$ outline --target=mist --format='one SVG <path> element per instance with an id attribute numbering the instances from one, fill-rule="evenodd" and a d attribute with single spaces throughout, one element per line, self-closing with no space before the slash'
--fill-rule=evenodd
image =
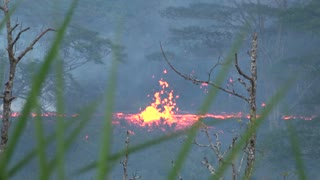
<path id="1" fill-rule="evenodd" d="M 170 124 L 163 118 L 157 122 L 143 126 L 128 120 L 130 115 L 137 115 L 155 102 L 155 94 L 162 90 L 159 80 L 167 82 L 169 86 L 165 90 L 173 93 L 174 114 L 198 114 L 209 96 L 212 88 L 217 94 L 207 113 L 223 116 L 222 120 L 218 118 L 205 117 L 203 121 L 208 127 L 213 143 L 220 142 L 222 150 L 227 150 L 235 137 L 240 139 L 247 126 L 250 108 L 244 100 L 207 84 L 195 83 L 178 75 L 165 60 L 163 53 L 177 70 L 188 77 L 205 81 L 209 80 L 214 82 L 230 56 L 237 54 L 239 65 L 245 73 L 250 74 L 250 52 L 252 44 L 252 36 L 256 32 L 258 37 L 256 106 L 258 116 L 272 103 L 272 110 L 257 131 L 256 160 L 252 179 L 299 179 L 298 167 L 295 163 L 294 150 L 290 143 L 290 133 L 288 123 L 294 127 L 307 179 L 320 178 L 318 161 L 320 157 L 319 131 L 320 101 L 320 88 L 318 83 L 320 76 L 320 65 L 318 49 L 320 41 L 319 16 L 320 4 L 314 0 L 306 1 L 293 0 L 255 1 L 238 0 L 234 1 L 182 0 L 136 0 L 132 1 L 120 0 L 84 0 L 79 1 L 60 47 L 59 58 L 64 62 L 64 111 L 67 117 L 75 122 L 82 109 L 97 99 L 102 101 L 89 122 L 65 154 L 66 179 L 94 179 L 97 171 L 91 170 L 77 175 L 75 171 L 96 160 L 101 143 L 105 118 L 106 106 L 113 99 L 108 99 L 108 88 L 112 87 L 111 73 L 116 64 L 116 89 L 114 99 L 113 114 L 123 113 L 127 119 L 114 116 L 111 149 L 115 153 L 126 148 L 127 131 L 131 130 L 129 147 L 178 131 L 178 122 Z M 127 168 L 129 177 L 134 176 L 144 179 L 166 179 L 175 162 L 183 144 L 187 138 L 187 133 L 167 141 L 129 155 Z M 22 35 L 17 47 L 25 47 L 39 32 L 48 27 L 56 29 L 62 23 L 70 5 L 69 1 L 55 0 L 30 0 L 19 3 L 12 16 L 12 21 L 32 29 Z M 56 32 L 52 32 L 39 41 L 21 63 L 17 72 L 13 93 L 17 97 L 12 106 L 12 112 L 21 112 L 30 89 L 31 79 L 38 70 L 50 47 Z M 204 165 L 204 157 L 216 168 L 221 165 L 213 150 L 200 145 L 211 145 L 206 135 L 206 131 L 202 129 L 198 131 L 191 149 L 179 174 L 182 179 L 208 179 L 213 173 Z M 52 68 L 39 97 L 42 113 L 56 112 L 55 78 L 57 73 Z M 11 161 L 12 166 L 37 145 L 33 117 L 31 117 Z M 238 79 L 240 76 L 232 61 L 230 68 L 220 87 L 247 97 L 249 92 Z M 38 179 L 39 170 L 36 158 L 16 173 L 12 179 Z M 7 79 L 9 64 L 6 59 L 6 31 L 2 28 L 1 35 L 1 79 Z M 123 157 L 121 161 L 111 164 L 112 170 L 109 179 L 123 179 Z M 55 129 L 56 116 L 43 117 L 45 134 L 49 136 Z M 246 154 L 244 148 L 234 160 L 237 167 L 237 179 L 241 179 L 246 165 L 242 159 L 242 154 Z M 293 82 L 279 103 L 275 104 L 270 101 L 284 86 L 289 86 L 289 82 Z M 47 146 L 47 158 L 52 159 L 55 152 L 56 143 Z M 224 179 L 232 179 L 232 167 L 226 171 Z M 241 41 L 237 39 L 244 26 L 247 33 Z M 224 118 L 229 114 L 242 114 L 238 117 Z M 238 48 L 233 48 L 238 41 L 243 44 Z M 14 128 L 17 117 L 13 116 L 12 123 Z M 52 179 L 57 179 L 57 172 L 54 171 Z M 11 7 L 17 2 L 11 1 Z M 162 53 L 160 45 L 164 48 Z M 166 93 L 160 97 L 165 98 Z"/>

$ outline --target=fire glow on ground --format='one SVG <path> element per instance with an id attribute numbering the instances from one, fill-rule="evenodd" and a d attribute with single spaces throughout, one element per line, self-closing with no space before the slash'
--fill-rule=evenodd
<path id="1" fill-rule="evenodd" d="M 133 124 L 138 126 L 145 127 L 160 126 L 165 125 L 172 126 L 174 125 L 176 129 L 183 129 L 189 127 L 194 123 L 200 118 L 208 118 L 224 120 L 229 119 L 248 119 L 249 115 L 245 113 L 241 112 L 233 113 L 227 113 L 225 112 L 216 114 L 208 113 L 204 115 L 200 115 L 192 113 L 182 113 L 176 103 L 176 101 L 179 97 L 178 95 L 174 95 L 174 90 L 170 88 L 169 83 L 162 79 L 161 78 L 158 82 L 161 89 L 153 94 L 152 102 L 147 107 L 143 108 L 140 112 L 135 114 L 122 112 L 115 112 L 113 115 L 114 124 L 118 124 L 120 120 L 126 120 L 129 124 Z M 60 115 L 54 112 L 49 112 L 45 113 L 39 114 L 32 113 L 31 116 L 34 117 L 38 116 L 47 117 L 61 116 L 66 117 L 77 117 L 79 114 L 65 115 Z M 296 119 L 311 120 L 317 117 L 315 116 L 311 116 L 307 117 L 305 116 L 283 115 L 280 119 L 287 120 Z M 207 88 L 208 84 L 201 84 L 199 88 L 204 89 L 204 92 L 208 92 Z M 11 116 L 16 117 L 20 116 L 20 112 L 13 112 Z M 260 107 L 264 107 L 267 105 L 263 102 Z M 233 83 L 233 80 L 229 78 L 229 83 Z M 164 70 L 163 73 L 167 75 L 167 70 Z M 153 79 L 156 76 L 152 76 Z M 1 114 L 0 118 L 2 118 Z"/>

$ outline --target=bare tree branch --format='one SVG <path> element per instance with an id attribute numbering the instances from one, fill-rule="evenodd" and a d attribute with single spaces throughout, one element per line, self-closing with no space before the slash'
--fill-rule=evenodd
<path id="1" fill-rule="evenodd" d="M 245 154 L 244 152 L 243 154 L 239 164 L 238 173 L 242 170 L 241 169 L 243 162 Z"/>
<path id="2" fill-rule="evenodd" d="M 27 53 L 31 50 L 33 49 L 33 47 L 42 37 L 44 35 L 48 32 L 51 31 L 55 31 L 55 30 L 51 28 L 48 28 L 46 29 L 39 34 L 30 44 L 17 58 L 17 62 L 19 62 L 26 54 Z"/>
<path id="3" fill-rule="evenodd" d="M 132 178 L 127 179 L 130 180 L 136 180 L 141 178 L 141 176 L 136 174 L 135 172 L 132 176 Z"/>
<path id="4" fill-rule="evenodd" d="M 210 142 L 210 146 L 211 148 L 215 153 L 217 157 L 219 163 L 221 163 L 223 158 L 221 155 L 220 151 L 221 143 L 219 140 L 219 137 L 217 133 L 215 133 L 216 140 L 216 144 L 213 144 L 213 141 L 208 131 L 208 127 L 207 129 L 206 127 L 204 131 L 207 137 L 209 142 Z"/>
<path id="5" fill-rule="evenodd" d="M 224 156 L 234 147 L 238 137 L 234 137 L 233 136 L 232 141 L 228 148 L 223 152 L 222 152 L 221 148 L 222 144 L 219 138 L 219 133 L 214 133 L 215 138 L 214 140 L 210 134 L 208 126 L 205 126 L 202 130 L 202 132 L 204 132 L 208 140 L 209 144 L 207 145 L 201 144 L 195 141 L 195 144 L 201 147 L 208 147 L 213 150 L 214 154 L 217 156 L 217 160 L 220 165 L 223 163 L 229 163 L 224 161 Z M 209 171 L 212 175 L 215 175 L 216 171 L 213 164 L 209 163 L 209 162 L 207 158 L 205 156 L 201 162 Z M 235 162 L 235 160 L 233 160 L 231 161 L 232 173 L 232 179 L 235 180 L 236 180 L 237 174 L 238 174 L 237 169 Z M 222 179 L 222 177 L 218 177 L 216 178 Z"/>
<path id="6" fill-rule="evenodd" d="M 249 19 L 245 16 L 244 12 L 245 12 L 244 8 L 238 3 L 237 2 L 236 0 L 233 0 L 233 2 L 238 9 L 239 9 L 240 15 L 242 18 L 242 23 L 247 25 L 251 26 L 251 23 L 250 23 L 252 19 L 254 17 L 250 16 L 249 18 L 252 18 L 250 19 Z"/>
<path id="7" fill-rule="evenodd" d="M 243 85 L 250 94 L 250 88 L 246 83 L 245 81 L 240 78 L 238 78 L 239 83 Z"/>
<path id="8" fill-rule="evenodd" d="M 208 74 L 208 81 L 212 80 L 211 79 L 211 74 L 215 68 L 219 65 L 223 65 L 223 63 L 220 63 L 220 58 L 219 56 L 218 61 L 210 70 Z"/>
<path id="9" fill-rule="evenodd" d="M 235 163 L 233 161 L 231 165 L 232 167 L 232 180 L 236 180 L 236 175 L 237 175 Z"/>
<path id="10" fill-rule="evenodd" d="M 240 98 L 244 100 L 249 104 L 250 108 L 250 122 L 248 126 L 254 125 L 256 118 L 256 98 L 257 76 L 257 66 L 256 62 L 257 58 L 257 33 L 254 33 L 252 40 L 252 44 L 251 49 L 249 53 L 251 61 L 250 64 L 250 76 L 244 73 L 239 66 L 237 54 L 235 54 L 235 67 L 237 70 L 239 75 L 243 77 L 244 79 L 239 78 L 238 80 L 247 90 L 250 96 L 246 97 L 235 92 L 233 85 L 232 83 L 230 88 L 228 84 L 227 89 L 210 81 L 210 76 L 214 69 L 220 64 L 219 60 L 218 63 L 212 67 L 209 73 L 209 77 L 207 81 L 197 79 L 197 78 L 190 75 L 186 75 L 182 73 L 173 66 L 168 59 L 164 51 L 160 41 L 160 48 L 163 56 L 165 60 L 173 71 L 181 77 L 192 82 L 196 84 L 204 83 L 212 86 L 222 91 Z M 244 176 L 245 179 L 250 179 L 252 175 L 254 160 L 255 162 L 256 140 L 256 134 L 254 133 L 249 139 L 247 143 L 245 151 L 247 154 L 247 161 Z M 209 147 L 214 151 L 218 158 L 218 163 L 223 163 L 223 158 L 225 154 L 233 148 L 237 138 L 233 138 L 232 142 L 227 150 L 223 153 L 220 152 L 221 143 L 219 140 L 218 134 L 215 134 L 216 138 L 216 144 L 214 144 L 207 129 L 205 129 L 205 132 L 209 141 Z M 237 173 L 235 163 L 233 160 L 230 165 L 232 165 L 233 177 L 235 179 Z M 210 165 L 206 159 L 202 162 L 206 167 L 211 169 Z M 249 81 L 249 86 L 245 80 L 245 79 Z M 208 146 L 202 145 L 197 143 L 203 147 L 208 147 Z"/>
<path id="11" fill-rule="evenodd" d="M 16 28 L 20 25 L 19 24 L 15 24 L 10 31 L 11 34 L 15 29 Z"/>
<path id="12" fill-rule="evenodd" d="M 129 138 L 130 133 L 128 129 L 127 131 L 126 135 L 127 134 L 125 143 L 126 145 L 126 149 L 125 158 L 121 163 L 123 167 L 123 172 L 124 172 L 123 176 L 123 180 L 127 180 L 128 176 L 127 170 L 128 164 L 128 160 L 129 156 L 128 151 L 130 141 Z"/>
<path id="13" fill-rule="evenodd" d="M 197 84 L 201 84 L 204 83 L 210 85 L 227 93 L 231 94 L 244 100 L 247 102 L 249 102 L 249 100 L 245 97 L 244 96 L 237 93 L 233 91 L 222 87 L 217 85 L 211 81 L 205 81 L 197 79 L 193 77 L 191 77 L 187 75 L 183 74 L 179 71 L 171 64 L 166 55 L 162 47 L 162 45 L 160 41 L 160 46 L 162 53 L 163 56 L 166 61 L 172 70 L 180 76 L 185 79 Z"/>
<path id="14" fill-rule="evenodd" d="M 22 33 L 27 31 L 31 28 L 29 27 L 27 28 L 26 28 L 20 31 L 17 35 L 13 42 L 9 45 L 11 46 L 12 48 L 19 39 Z M 16 26 L 12 28 L 12 32 L 13 30 Z"/>
<path id="15" fill-rule="evenodd" d="M 210 145 L 200 144 L 198 141 L 194 140 L 194 144 L 200 147 L 210 147 Z"/>
<path id="16" fill-rule="evenodd" d="M 215 169 L 208 161 L 209 160 L 205 157 L 204 156 L 203 161 L 201 161 L 203 165 L 207 166 L 206 167 L 210 172 L 210 173 L 214 175 L 216 170 Z"/>
<path id="17" fill-rule="evenodd" d="M 6 26 L 6 31 L 7 49 L 8 59 L 10 63 L 9 72 L 8 78 L 5 85 L 2 98 L 3 102 L 2 107 L 3 105 L 3 112 L 1 130 L 0 155 L 5 149 L 9 138 L 9 132 L 11 113 L 11 108 L 12 102 L 16 97 L 12 96 L 13 86 L 14 88 L 13 84 L 15 77 L 17 64 L 33 47 L 42 37 L 44 35 L 49 31 L 53 31 L 53 29 L 49 28 L 45 30 L 41 33 L 32 41 L 28 47 L 23 50 L 21 54 L 17 57 L 15 56 L 16 44 L 20 38 L 21 34 L 30 29 L 31 28 L 26 28 L 21 30 L 14 39 L 13 36 L 13 32 L 20 24 L 15 24 L 12 28 L 10 14 L 8 5 L 11 0 L 3 0 L 2 5 L 0 8 L 4 13 L 5 22 Z"/>
<path id="18" fill-rule="evenodd" d="M 236 54 L 235 52 L 235 66 L 239 74 L 245 78 L 246 79 L 250 81 L 253 81 L 251 77 L 250 77 L 244 73 L 243 72 L 240 68 L 238 62 L 237 52 Z"/>
<path id="19" fill-rule="evenodd" d="M 229 146 L 227 150 L 222 154 L 222 157 L 224 157 L 234 146 L 238 138 L 239 137 L 233 137 L 232 142 Z"/>
<path id="20" fill-rule="evenodd" d="M 65 64 L 65 73 L 69 72 L 91 61 L 89 60 L 79 61 L 79 59 L 75 60 L 71 60 L 68 64 Z"/>

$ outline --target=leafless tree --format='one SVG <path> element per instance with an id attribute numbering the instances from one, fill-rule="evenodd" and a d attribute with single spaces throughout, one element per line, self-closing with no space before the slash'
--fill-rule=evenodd
<path id="1" fill-rule="evenodd" d="M 204 132 L 209 144 L 202 144 L 200 143 L 196 140 L 194 140 L 194 144 L 195 144 L 200 147 L 209 148 L 213 151 L 217 159 L 219 165 L 223 163 L 230 163 L 224 161 L 224 158 L 227 153 L 231 151 L 235 144 L 238 138 L 237 136 L 233 137 L 232 140 L 232 141 L 226 150 L 222 150 L 221 145 L 222 147 L 222 142 L 220 141 L 219 136 L 220 134 L 217 132 L 214 133 L 214 137 L 216 138 L 213 139 L 209 131 L 209 130 L 208 126 L 204 126 L 202 129 L 203 133 Z M 208 170 L 212 175 L 215 175 L 216 173 L 216 169 L 212 163 L 211 164 L 207 158 L 205 156 L 201 162 Z M 239 167 L 239 171 L 237 171 L 235 162 L 233 161 L 231 162 L 232 170 L 232 179 L 235 180 L 236 180 L 237 175 L 241 168 L 242 162 L 241 160 Z M 219 177 L 217 177 L 221 179 L 223 178 Z"/>
<path id="2" fill-rule="evenodd" d="M 257 45 L 258 45 L 257 41 L 258 37 L 256 32 L 253 34 L 251 50 L 249 51 L 250 59 L 250 75 L 246 74 L 239 66 L 237 53 L 235 54 L 234 65 L 239 75 L 238 81 L 246 90 L 248 94 L 244 95 L 236 92 L 233 87 L 229 88 L 224 87 L 220 85 L 216 84 L 212 81 L 211 82 L 211 77 L 212 73 L 218 65 L 222 64 L 218 61 L 210 70 L 208 74 L 208 80 L 201 80 L 187 74 L 182 73 L 174 67 L 167 57 L 160 42 L 160 46 L 161 50 L 164 58 L 172 70 L 177 74 L 183 78 L 196 84 L 200 84 L 204 83 L 212 86 L 222 91 L 235 96 L 245 101 L 248 105 L 250 109 L 250 120 L 248 124 L 248 128 L 252 127 L 255 123 L 256 119 L 256 99 L 257 77 Z M 244 174 L 245 179 L 250 179 L 252 175 L 253 167 L 255 159 L 256 145 L 256 135 L 254 132 L 249 139 L 246 145 L 245 152 L 247 155 L 246 161 L 247 160 L 245 171 L 245 176 Z M 209 165 L 208 168 L 212 169 Z"/>
<path id="3" fill-rule="evenodd" d="M 126 134 L 126 138 L 125 142 L 126 146 L 126 151 L 124 160 L 119 163 L 122 164 L 123 170 L 123 178 L 121 179 L 126 180 L 136 180 L 141 178 L 141 176 L 140 176 L 135 173 L 133 174 L 131 178 L 128 178 L 128 168 L 129 152 L 129 146 L 130 140 L 129 136 L 132 135 L 132 131 L 128 130 L 127 130 Z"/>
<path id="4" fill-rule="evenodd" d="M 21 50 L 17 50 L 16 44 L 20 39 L 22 34 L 31 29 L 30 27 L 24 28 L 19 24 L 11 25 L 11 15 L 12 13 L 9 7 L 10 0 L 4 0 L 0 7 L 1 11 L 4 13 L 4 17 L 6 28 L 6 33 L 7 45 L 6 49 L 8 57 L 9 65 L 9 73 L 7 81 L 6 81 L 2 97 L 3 101 L 3 117 L 2 121 L 1 134 L 0 153 L 4 151 L 8 140 L 8 133 L 10 124 L 11 108 L 11 103 L 16 97 L 12 95 L 13 86 L 15 78 L 16 69 L 18 64 L 25 56 L 25 55 L 31 51 L 36 43 L 46 34 L 51 31 L 54 31 L 54 29 L 48 28 L 39 33 L 28 46 Z M 20 30 L 17 29 L 20 28 Z"/>

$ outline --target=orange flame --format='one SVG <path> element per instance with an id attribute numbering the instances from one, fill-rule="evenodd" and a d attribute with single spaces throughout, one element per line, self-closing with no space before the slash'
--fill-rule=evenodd
<path id="1" fill-rule="evenodd" d="M 114 114 L 114 118 L 127 120 L 128 122 L 144 127 L 150 127 L 153 125 L 159 126 L 160 125 L 168 125 L 170 126 L 175 125 L 175 129 L 183 129 L 190 126 L 201 118 L 209 118 L 225 120 L 226 119 L 240 119 L 244 118 L 249 119 L 249 115 L 241 112 L 235 113 L 230 113 L 210 114 L 200 115 L 188 113 L 181 113 L 176 105 L 175 100 L 180 97 L 178 95 L 174 96 L 173 90 L 168 91 L 169 87 L 169 83 L 162 79 L 158 81 L 160 86 L 161 86 L 161 90 L 154 93 L 153 98 L 153 102 L 143 110 L 139 113 L 135 114 L 128 114 L 119 112 Z M 287 120 L 291 119 L 295 119 L 312 120 L 317 116 L 306 117 L 302 116 L 282 116 L 281 119 Z M 209 86 L 207 83 L 202 83 L 200 88 Z M 263 102 L 260 106 L 264 107 L 267 105 Z M 259 117 L 259 115 L 256 116 Z"/>
<path id="2" fill-rule="evenodd" d="M 160 119 L 163 119 L 169 124 L 175 123 L 174 116 L 174 109 L 176 105 L 175 101 L 173 97 L 173 90 L 169 91 L 169 92 L 165 90 L 169 87 L 169 84 L 165 81 L 161 79 L 160 81 L 159 79 L 159 84 L 162 88 L 162 90 L 154 94 L 154 102 L 151 103 L 151 105 L 147 106 L 142 112 L 134 116 L 135 119 L 137 119 L 141 120 L 143 125 L 149 125 L 154 124 L 152 123 L 159 124 Z"/>
<path id="3" fill-rule="evenodd" d="M 179 111 L 175 101 L 179 98 L 179 94 L 174 96 L 174 91 L 169 87 L 169 83 L 161 79 L 158 81 L 161 88 L 162 89 L 154 93 L 153 98 L 153 102 L 143 110 L 139 113 L 135 114 L 131 114 L 119 112 L 113 114 L 113 124 L 118 125 L 120 124 L 119 120 L 121 119 L 133 124 L 144 127 L 151 127 L 154 125 L 158 126 L 162 125 L 166 125 L 173 126 L 177 129 L 183 129 L 190 126 L 201 118 L 209 118 L 225 120 L 226 119 L 236 119 L 249 118 L 249 114 L 243 114 L 242 112 L 234 113 L 227 113 L 223 112 L 219 114 L 210 114 L 210 113 L 202 115 L 193 114 L 188 112 L 184 113 Z M 30 115 L 33 117 L 39 116 L 46 117 L 54 117 L 58 116 L 67 117 L 78 117 L 80 114 L 65 115 L 67 114 L 58 114 L 55 112 L 48 112 L 40 114 L 31 113 Z M 284 120 L 296 119 L 311 120 L 318 116 L 302 116 L 284 115 L 280 118 Z M 209 92 L 207 91 L 208 83 L 202 83 L 199 87 L 205 89 L 205 92 Z M 12 112 L 11 117 L 17 117 L 21 115 L 19 112 Z M 233 83 L 233 79 L 229 77 L 229 83 Z M 266 103 L 262 102 L 260 106 L 265 107 Z M 89 139 L 89 135 L 85 135 L 85 140 Z M 162 73 L 167 74 L 167 70 L 164 70 Z M 152 79 L 156 78 L 153 74 Z M 195 73 L 193 70 L 191 74 Z M 134 132 L 130 133 L 134 135 Z M 2 118 L 1 114 L 0 118 Z"/>

